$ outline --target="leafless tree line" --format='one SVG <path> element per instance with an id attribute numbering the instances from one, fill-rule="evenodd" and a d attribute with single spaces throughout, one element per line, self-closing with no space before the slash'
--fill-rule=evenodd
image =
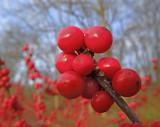
<path id="1" fill-rule="evenodd" d="M 45 74 L 49 74 L 51 77 L 56 76 L 56 72 L 54 68 L 54 61 L 56 56 L 59 51 L 56 44 L 56 37 L 59 31 L 66 26 L 75 25 L 81 28 L 89 28 L 96 25 L 101 25 L 106 27 L 112 31 L 114 39 L 113 47 L 106 53 L 100 56 L 112 56 L 117 58 L 121 63 L 122 67 L 129 67 L 135 69 L 140 72 L 141 76 L 145 73 L 149 73 L 151 65 L 150 59 L 153 57 L 160 59 L 160 24 L 159 26 L 160 18 L 160 0 L 143 0 L 139 1 L 129 0 L 27 0 L 29 1 L 17 0 L 15 2 L 8 0 L 2 0 L 0 3 L 0 9 L 1 7 L 0 16 L 1 20 L 0 21 L 0 57 L 5 58 L 9 67 L 16 73 L 22 60 L 19 58 L 22 58 L 21 52 L 21 48 L 25 41 L 29 42 L 32 50 L 35 54 L 33 59 L 37 59 L 42 61 L 40 65 L 41 67 L 41 71 Z M 99 58 L 100 54 L 95 57 Z M 158 71 L 154 73 L 158 73 Z"/>

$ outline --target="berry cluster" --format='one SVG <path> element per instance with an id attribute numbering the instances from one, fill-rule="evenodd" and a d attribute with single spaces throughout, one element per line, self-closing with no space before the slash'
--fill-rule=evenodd
<path id="1" fill-rule="evenodd" d="M 55 95 L 56 93 L 56 89 L 54 84 L 56 83 L 56 80 L 50 80 L 49 81 L 48 76 L 42 76 L 42 75 L 39 70 L 35 67 L 35 63 L 32 59 L 32 54 L 29 50 L 29 44 L 26 42 L 22 49 L 23 52 L 25 57 L 24 60 L 27 66 L 28 71 L 27 69 L 27 71 L 29 76 L 29 79 L 33 81 L 33 82 L 35 81 L 34 89 L 38 89 L 37 90 L 42 88 L 44 87 L 44 92 L 49 95 Z M 40 82 L 36 82 L 37 79 L 42 79 L 43 81 L 43 83 L 42 83 Z M 45 86 L 42 84 L 45 83 L 46 84 Z M 53 88 L 52 86 L 53 84 Z"/>
<path id="2" fill-rule="evenodd" d="M 2 127 L 7 126 L 11 126 L 11 123 L 12 125 L 14 120 L 15 122 L 14 123 L 14 127 L 22 127 L 22 126 L 26 127 L 30 127 L 22 117 L 23 117 L 24 106 L 22 106 L 21 102 L 23 99 L 22 94 L 21 96 L 22 92 L 17 86 L 17 84 L 15 84 L 13 85 L 10 80 L 10 71 L 9 69 L 5 67 L 5 61 L 0 59 L 0 91 L 0 113 L 1 111 L 0 120 L 1 118 L 0 126 Z M 10 92 L 12 87 L 12 89 L 14 89 L 15 93 L 16 94 L 13 94 Z M 16 121 L 15 121 L 17 118 L 20 120 Z M 13 87 L 14 85 L 14 88 Z"/>
<path id="3" fill-rule="evenodd" d="M 2 87 L 6 87 L 8 88 L 12 85 L 9 83 L 10 77 L 9 76 L 9 72 L 8 68 L 4 68 L 0 70 L 0 89 Z"/>
<path id="4" fill-rule="evenodd" d="M 96 71 L 100 76 L 104 76 L 111 82 L 113 87 L 116 92 L 122 96 L 127 97 L 133 96 L 138 92 L 141 87 L 141 81 L 139 76 L 134 70 L 128 69 L 121 69 L 121 66 L 118 60 L 112 57 L 108 57 L 102 58 L 97 62 L 93 57 L 95 53 L 103 53 L 107 51 L 111 47 L 113 39 L 110 31 L 104 27 L 100 26 L 95 26 L 89 29 L 84 29 L 82 30 L 77 27 L 73 26 L 68 26 L 61 30 L 58 35 L 57 39 L 57 43 L 59 47 L 62 51 L 57 57 L 56 62 L 56 68 L 61 74 L 57 82 L 57 87 L 60 93 L 65 97 L 69 99 L 73 99 L 79 97 L 80 95 L 87 99 L 91 99 L 91 105 L 95 111 L 101 113 L 109 110 L 114 101 L 104 90 L 97 82 L 97 81 L 90 76 L 92 71 Z"/>

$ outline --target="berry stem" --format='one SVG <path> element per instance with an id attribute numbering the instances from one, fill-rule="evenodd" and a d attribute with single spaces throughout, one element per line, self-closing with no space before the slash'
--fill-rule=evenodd
<path id="1" fill-rule="evenodd" d="M 123 111 L 132 122 L 133 123 L 142 123 L 138 117 L 137 116 L 128 105 L 122 98 L 119 94 L 116 93 L 112 86 L 111 82 L 107 80 L 104 76 L 99 76 L 97 71 L 94 70 L 90 75 L 90 76 L 98 81 L 99 85 L 101 85 L 101 87 L 105 89 L 105 90 L 113 99 L 116 103 Z"/>

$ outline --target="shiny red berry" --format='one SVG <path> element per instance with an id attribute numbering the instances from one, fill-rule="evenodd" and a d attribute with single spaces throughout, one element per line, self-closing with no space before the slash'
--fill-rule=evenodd
<path id="1" fill-rule="evenodd" d="M 86 75 L 90 74 L 93 70 L 94 66 L 94 63 L 91 57 L 85 54 L 81 54 L 77 56 L 76 55 L 75 59 L 74 59 L 72 64 L 73 70 L 77 72 L 82 75 Z"/>
<path id="2" fill-rule="evenodd" d="M 135 71 L 131 69 L 122 69 L 116 73 L 113 78 L 112 83 L 114 90 L 120 95 L 125 97 L 129 97 L 134 95 L 140 90 L 141 86 L 141 80 L 139 76 L 136 71 Z"/>
<path id="3" fill-rule="evenodd" d="M 6 83 L 10 80 L 9 76 L 5 76 L 1 78 L 1 82 L 2 80 L 5 84 Z"/>
<path id="4" fill-rule="evenodd" d="M 58 91 L 62 94 L 61 95 L 69 99 L 73 99 L 76 98 L 81 95 L 85 88 L 85 85 L 84 80 L 82 76 L 76 72 L 72 71 L 69 71 L 65 72 L 62 74 L 61 75 L 58 79 L 57 82 L 57 87 Z"/>
<path id="5" fill-rule="evenodd" d="M 67 71 L 72 71 L 73 70 L 72 67 L 72 63 L 74 59 L 76 56 L 76 54 L 74 53 L 69 53 L 61 52 L 57 57 L 55 64 L 57 69 L 60 73 L 63 73 Z"/>
<path id="6" fill-rule="evenodd" d="M 160 127 L 160 121 L 155 121 L 157 122 L 152 123 L 151 127 Z"/>
<path id="7" fill-rule="evenodd" d="M 100 88 L 96 80 L 90 77 L 85 77 L 84 82 L 85 80 L 85 87 L 86 85 L 85 89 L 81 95 L 85 98 L 87 99 L 91 99 L 94 94 L 98 91 L 99 91 Z"/>
<path id="8" fill-rule="evenodd" d="M 97 62 L 96 67 L 99 67 L 100 70 L 103 71 L 106 77 L 106 78 L 111 79 L 112 79 L 115 73 L 121 69 L 121 66 L 118 60 L 112 57 L 106 57 L 101 59 Z"/>
<path id="9" fill-rule="evenodd" d="M 93 95 L 93 96 L 91 100 L 91 105 L 93 109 L 97 112 L 102 113 L 108 111 L 113 103 L 114 102 L 112 98 L 104 91 L 99 91 L 97 92 Z"/>
<path id="10" fill-rule="evenodd" d="M 79 28 L 75 26 L 70 26 L 66 27 L 60 31 L 57 38 L 57 42 L 60 49 L 65 52 L 73 52 L 79 49 L 84 43 L 84 35 L 80 28 Z"/>
<path id="11" fill-rule="evenodd" d="M 95 26 L 91 28 L 87 31 L 87 32 L 85 36 L 85 44 L 89 50 L 90 50 L 95 53 L 103 53 L 109 49 L 111 47 L 113 39 L 112 40 L 112 35 L 110 31 L 104 27 L 100 26 Z"/>
<path id="12" fill-rule="evenodd" d="M 9 70 L 6 68 L 4 68 L 1 70 L 1 74 L 4 76 L 9 74 Z"/>

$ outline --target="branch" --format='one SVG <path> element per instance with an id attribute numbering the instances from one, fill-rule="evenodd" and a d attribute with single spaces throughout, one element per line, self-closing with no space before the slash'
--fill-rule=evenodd
<path id="1" fill-rule="evenodd" d="M 122 98 L 121 96 L 116 93 L 112 86 L 111 82 L 109 82 L 104 76 L 100 76 L 97 74 L 99 73 L 94 70 L 91 74 L 91 77 L 97 80 L 97 81 L 102 88 L 104 88 L 107 93 L 112 97 L 115 102 L 123 111 L 132 122 L 133 123 L 142 123 L 140 120 L 132 110 Z"/>
<path id="2" fill-rule="evenodd" d="M 90 76 L 95 79 L 102 88 L 111 96 L 114 101 L 122 110 L 132 122 L 133 123 L 143 123 L 140 120 L 128 105 L 122 98 L 119 94 L 117 94 L 115 90 L 113 88 L 111 82 L 107 80 L 104 76 L 100 76 L 99 74 L 99 70 L 98 72 L 95 68 L 92 73 L 89 75 L 87 76 Z M 85 53 L 83 54 L 87 53 L 87 52 L 88 51 L 82 48 L 80 49 L 79 49 L 77 53 L 79 54 L 81 53 Z M 94 53 L 90 51 L 88 52 L 89 53 L 92 58 L 94 55 Z"/>
<path id="3" fill-rule="evenodd" d="M 104 15 L 105 11 L 104 13 L 103 1 L 102 0 L 98 0 L 99 8 L 100 8 L 99 12 L 101 16 L 102 20 L 102 23 L 105 28 L 107 25 L 107 21 L 105 19 L 105 13 Z"/>

